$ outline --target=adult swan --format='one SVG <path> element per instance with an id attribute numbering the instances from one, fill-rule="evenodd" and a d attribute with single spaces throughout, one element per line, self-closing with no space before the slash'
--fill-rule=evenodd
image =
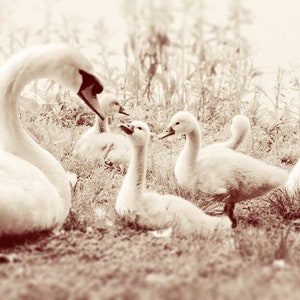
<path id="1" fill-rule="evenodd" d="M 62 166 L 50 153 L 39 146 L 22 127 L 19 119 L 18 104 L 19 95 L 25 85 L 32 80 L 40 78 L 48 78 L 56 81 L 73 91 L 102 119 L 96 95 L 102 92 L 103 87 L 95 75 L 92 66 L 79 52 L 65 45 L 45 45 L 27 49 L 21 52 L 6 62 L 0 70 L 0 235 L 13 234 L 22 234 L 33 231 L 51 229 L 62 225 L 68 214 L 71 204 L 71 196 L 68 178 Z"/>

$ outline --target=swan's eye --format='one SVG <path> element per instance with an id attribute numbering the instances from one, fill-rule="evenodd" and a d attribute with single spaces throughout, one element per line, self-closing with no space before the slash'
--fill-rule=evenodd
<path id="1" fill-rule="evenodd" d="M 175 125 L 179 125 L 180 123 L 181 122 L 176 122 Z"/>
<path id="2" fill-rule="evenodd" d="M 142 127 L 137 127 L 138 130 L 142 130 Z"/>

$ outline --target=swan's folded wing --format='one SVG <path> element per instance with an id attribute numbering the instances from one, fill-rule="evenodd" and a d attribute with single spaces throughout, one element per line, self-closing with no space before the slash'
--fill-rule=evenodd
<path id="1" fill-rule="evenodd" d="M 0 235 L 4 233 L 18 233 L 40 229 L 49 229 L 62 224 L 65 218 L 62 201 L 57 191 L 53 186 L 48 179 L 39 169 L 18 157 L 6 152 L 0 151 Z"/>

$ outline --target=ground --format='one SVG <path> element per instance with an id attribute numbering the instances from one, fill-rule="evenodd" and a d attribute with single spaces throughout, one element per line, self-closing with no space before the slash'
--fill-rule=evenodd
<path id="1" fill-rule="evenodd" d="M 50 118 L 34 118 L 27 115 L 24 119 L 25 124 L 35 138 L 61 161 L 65 169 L 78 175 L 78 179 L 74 192 L 71 212 L 62 229 L 55 232 L 48 232 L 29 235 L 25 237 L 10 237 L 2 239 L 0 245 L 0 294 L 6 299 L 250 299 L 299 299 L 300 291 L 300 243 L 299 228 L 296 217 L 290 218 L 283 214 L 283 209 L 270 202 L 270 196 L 277 203 L 278 192 L 272 195 L 238 204 L 235 212 L 239 219 L 239 224 L 230 237 L 214 236 L 208 238 L 167 236 L 158 237 L 152 232 L 138 228 L 117 216 L 114 210 L 114 202 L 124 175 L 117 169 L 106 167 L 101 163 L 96 165 L 77 161 L 71 154 L 73 144 L 86 127 L 73 125 L 68 127 Z M 149 189 L 177 194 L 186 197 L 190 196 L 179 189 L 173 176 L 173 165 L 184 141 L 180 138 L 164 142 L 153 138 L 150 143 L 147 179 Z M 227 127 L 219 132 L 205 132 L 212 139 L 224 138 L 227 133 Z M 264 160 L 280 164 L 279 157 L 264 155 Z M 209 211 L 201 200 L 198 204 Z M 287 169 L 292 166 L 281 165 Z"/>

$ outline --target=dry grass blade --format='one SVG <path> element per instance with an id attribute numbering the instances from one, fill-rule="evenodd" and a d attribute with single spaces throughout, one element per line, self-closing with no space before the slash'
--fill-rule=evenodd
<path id="1" fill-rule="evenodd" d="M 289 221 L 293 220 L 300 219 L 300 192 L 296 192 L 295 194 L 291 195 L 283 188 L 280 188 L 273 191 L 264 199 L 270 204 L 271 209 L 273 209 L 278 215 L 282 216 L 285 220 L 289 220 Z"/>

